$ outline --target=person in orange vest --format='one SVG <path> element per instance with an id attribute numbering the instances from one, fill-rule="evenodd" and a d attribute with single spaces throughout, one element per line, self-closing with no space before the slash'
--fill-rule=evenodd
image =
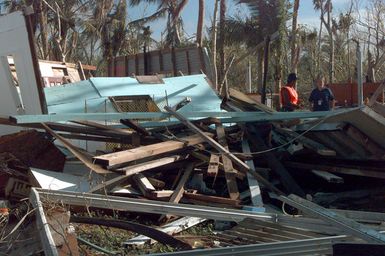
<path id="1" fill-rule="evenodd" d="M 281 87 L 280 95 L 282 108 L 281 107 L 281 111 L 286 112 L 291 112 L 299 108 L 298 103 L 299 103 L 298 94 L 295 88 L 297 77 L 295 73 L 290 73 L 292 74 L 289 74 L 287 79 L 287 83 L 285 86 Z"/>

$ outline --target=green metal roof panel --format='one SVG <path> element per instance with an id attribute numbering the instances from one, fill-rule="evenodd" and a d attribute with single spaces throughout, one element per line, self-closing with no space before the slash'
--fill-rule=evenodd
<path id="1" fill-rule="evenodd" d="M 151 97 L 161 110 L 166 104 L 173 106 L 188 97 L 192 100 L 180 110 L 185 112 L 192 111 L 221 111 L 220 106 L 221 100 L 216 93 L 210 86 L 205 75 L 193 75 L 191 76 L 184 76 L 168 78 L 163 78 L 164 84 L 140 84 L 136 79 L 128 77 L 116 77 L 110 78 L 101 77 L 62 86 L 47 88 L 45 90 L 49 113 L 92 113 L 105 112 L 106 108 L 108 112 L 115 112 L 111 104 L 105 102 L 108 96 L 132 96 L 147 95 Z M 103 107 L 106 103 L 108 107 Z"/>

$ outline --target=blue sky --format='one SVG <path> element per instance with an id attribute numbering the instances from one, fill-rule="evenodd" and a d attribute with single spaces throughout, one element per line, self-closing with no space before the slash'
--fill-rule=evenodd
<path id="1" fill-rule="evenodd" d="M 198 13 L 198 0 L 190 0 L 182 13 L 182 17 L 184 22 L 184 27 L 187 37 L 194 37 L 196 32 L 196 28 Z M 319 12 L 316 12 L 313 7 L 312 0 L 300 0 L 299 18 L 299 23 L 311 27 L 319 27 Z M 129 7 L 128 11 L 130 19 L 137 19 L 151 14 L 155 12 L 158 6 L 156 5 L 141 4 L 139 7 Z M 244 15 L 248 15 L 247 7 L 243 4 L 236 4 L 236 1 L 232 0 L 228 0 L 228 15 L 233 15 L 237 14 Z M 333 13 L 336 17 L 341 12 L 345 12 L 349 9 L 350 0 L 332 0 L 333 6 Z M 166 19 L 165 18 L 156 22 L 149 24 L 153 33 L 153 38 L 159 40 L 161 35 L 161 31 L 165 29 Z M 205 9 L 205 25 L 208 26 L 211 22 L 213 14 L 215 0 L 206 0 Z M 359 1 L 360 6 L 366 6 L 367 0 Z"/>

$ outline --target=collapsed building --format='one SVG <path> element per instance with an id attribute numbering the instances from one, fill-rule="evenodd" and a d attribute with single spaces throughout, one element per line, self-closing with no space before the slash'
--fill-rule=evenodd
<path id="1" fill-rule="evenodd" d="M 124 239 L 120 244 L 128 253 L 136 247 L 159 242 L 173 249 L 166 255 L 362 255 L 370 250 L 373 255 L 383 255 L 385 249 L 383 189 L 385 162 L 385 106 L 377 101 L 385 84 L 379 86 L 367 105 L 324 112 L 276 112 L 239 91 L 230 89 L 228 99 L 222 99 L 212 86 L 208 76 L 199 72 L 209 67 L 201 49 L 144 56 L 148 61 L 139 62 L 137 57 L 124 68 L 124 77 L 95 77 L 77 82 L 44 86 L 24 13 L 17 12 L 0 18 L 1 65 L 0 70 L 1 83 L 0 94 L 1 113 L 0 164 L 2 207 L 1 216 L 3 251 L 10 255 L 31 254 L 43 252 L 47 255 L 77 255 L 95 252 L 118 255 L 76 234 L 80 225 L 112 227 L 140 235 Z M 178 235 L 183 230 L 207 222 L 215 223 L 216 231 L 203 235 Z M 169 69 L 172 76 L 159 75 L 127 77 L 133 67 L 139 70 L 142 64 L 145 71 L 154 67 L 155 73 Z M 17 85 L 10 67 L 9 56 L 13 56 Z M 170 59 L 157 68 L 149 63 Z"/>

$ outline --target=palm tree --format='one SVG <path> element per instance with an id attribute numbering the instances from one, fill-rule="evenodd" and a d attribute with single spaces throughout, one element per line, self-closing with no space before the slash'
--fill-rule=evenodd
<path id="1" fill-rule="evenodd" d="M 158 3 L 158 11 L 165 8 L 168 12 L 167 29 L 166 42 L 166 46 L 179 46 L 181 43 L 181 36 L 182 20 L 180 16 L 182 11 L 188 3 L 188 0 L 130 0 L 131 6 L 136 6 L 143 2 L 152 3 Z"/>

